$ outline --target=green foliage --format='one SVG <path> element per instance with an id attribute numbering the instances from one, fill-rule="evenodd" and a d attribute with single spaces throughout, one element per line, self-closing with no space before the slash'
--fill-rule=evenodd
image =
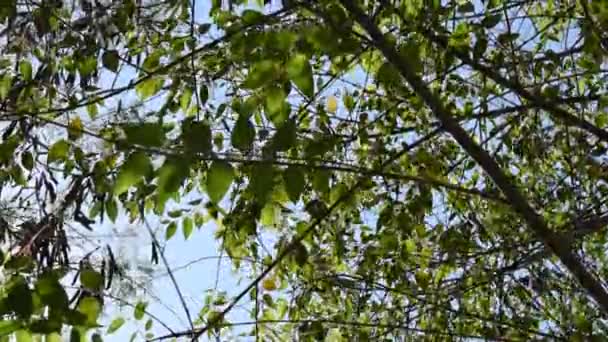
<path id="1" fill-rule="evenodd" d="M 111 334 L 117 331 L 124 325 L 125 321 L 125 319 L 121 317 L 120 317 L 113 319 L 109 326 L 108 325 L 107 332 L 109 334 Z"/>
<path id="2" fill-rule="evenodd" d="M 99 273 L 94 270 L 90 269 L 83 269 L 80 274 L 80 283 L 86 288 L 97 291 L 102 287 L 104 280 L 103 276 Z"/>
<path id="3" fill-rule="evenodd" d="M 246 115 L 239 115 L 232 132 L 231 138 L 231 142 L 234 147 L 242 151 L 247 151 L 252 148 L 255 137 L 255 129 L 253 125 L 249 119 Z"/>
<path id="4" fill-rule="evenodd" d="M 297 203 L 301 195 L 304 191 L 306 186 L 306 180 L 305 175 L 301 168 L 296 166 L 290 166 L 284 170 L 283 176 L 285 187 L 291 201 Z"/>
<path id="5" fill-rule="evenodd" d="M 235 175 L 234 168 L 229 163 L 221 161 L 211 163 L 206 178 L 206 187 L 205 187 L 210 198 L 213 202 L 219 204 L 232 183 Z"/>
<path id="6" fill-rule="evenodd" d="M 277 5 L 264 1 L 211 1 L 208 15 L 186 1 L 159 1 L 144 5 L 131 1 L 32 2 L 26 6 L 11 0 L 0 3 L 0 31 L 3 35 L 0 80 L 3 120 L 0 135 L 1 238 L 3 245 L 0 290 L 0 334 L 20 341 L 45 340 L 99 341 L 127 325 L 127 318 L 105 316 L 106 302 L 128 302 L 141 326 L 131 339 L 151 339 L 166 327 L 154 326 L 150 293 L 136 288 L 135 268 L 121 269 L 111 249 L 94 237 L 103 223 L 123 235 L 124 223 L 149 226 L 170 241 L 180 228 L 185 241 L 205 223 L 217 239 L 221 255 L 243 279 L 238 289 L 212 289 L 184 302 L 193 327 L 226 341 L 243 328 L 260 340 L 336 341 L 497 339 L 516 340 L 606 340 L 608 295 L 602 284 L 608 275 L 606 247 L 608 118 L 605 69 L 608 6 L 602 1 L 562 2 L 508 1 L 284 1 Z M 161 257 L 173 252 L 173 244 L 151 244 L 152 274 Z M 236 322 L 232 310 L 241 307 L 252 314 L 252 322 Z M 122 294 L 125 284 L 144 300 L 137 303 Z M 191 259 L 210 257 L 204 249 Z M 148 238 L 146 229 L 138 229 L 138 238 Z"/>
<path id="7" fill-rule="evenodd" d="M 148 156 L 142 152 L 133 152 L 122 165 L 118 173 L 114 187 L 114 194 L 119 195 L 127 191 L 130 187 L 135 185 L 142 181 L 144 176 L 150 172 L 152 167 Z"/>
<path id="8" fill-rule="evenodd" d="M 65 161 L 68 157 L 69 151 L 69 143 L 64 140 L 59 140 L 52 145 L 49 150 L 48 155 L 47 161 L 50 163 L 61 161 Z"/>
<path id="9" fill-rule="evenodd" d="M 294 83 L 308 98 L 312 98 L 314 95 L 314 89 L 313 74 L 312 69 L 309 62 L 310 58 L 303 54 L 297 54 L 289 59 L 286 67 L 288 76 Z"/>
<path id="10" fill-rule="evenodd" d="M 138 302 L 134 310 L 134 318 L 137 320 L 141 320 L 144 316 L 146 310 L 147 304 L 146 302 Z"/>
<path id="11" fill-rule="evenodd" d="M 102 56 L 102 60 L 103 66 L 112 71 L 116 73 L 118 70 L 120 63 L 119 59 L 120 57 L 119 53 L 115 50 L 109 50 L 104 52 Z"/>
<path id="12" fill-rule="evenodd" d="M 129 124 L 122 127 L 126 135 L 126 139 L 129 144 L 133 144 L 140 145 L 148 147 L 159 147 L 163 145 L 165 138 L 165 134 L 162 125 L 155 123 L 143 123 L 141 124 Z"/>

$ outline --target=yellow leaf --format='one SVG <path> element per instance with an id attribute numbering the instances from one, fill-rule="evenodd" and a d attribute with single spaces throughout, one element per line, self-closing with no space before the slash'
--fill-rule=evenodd
<path id="1" fill-rule="evenodd" d="M 272 291 L 277 289 L 277 287 L 274 279 L 272 278 L 267 278 L 263 280 L 262 284 L 263 288 L 267 291 Z"/>
<path id="2" fill-rule="evenodd" d="M 75 117 L 75 118 L 71 120 L 68 126 L 68 134 L 70 139 L 72 140 L 76 140 L 82 136 L 83 130 L 83 124 L 80 118 L 79 117 Z"/>
<path id="3" fill-rule="evenodd" d="M 327 111 L 331 113 L 335 113 L 337 111 L 337 107 L 338 105 L 337 100 L 334 96 L 330 96 L 327 100 Z"/>

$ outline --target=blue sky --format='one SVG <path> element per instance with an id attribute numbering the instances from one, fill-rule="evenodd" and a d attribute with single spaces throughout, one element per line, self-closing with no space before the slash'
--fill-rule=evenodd
<path id="1" fill-rule="evenodd" d="M 246 285 L 246 281 L 239 286 L 240 275 L 235 274 L 230 260 L 224 256 L 220 259 L 219 244 L 213 235 L 217 226 L 211 219 L 199 229 L 194 231 L 187 241 L 179 230 L 171 240 L 166 243 L 165 256 L 171 268 L 176 270 L 173 273 L 186 302 L 193 320 L 197 317 L 199 311 L 203 306 L 207 290 L 216 289 L 226 291 L 228 298 L 238 293 L 242 287 Z M 126 298 L 134 304 L 136 299 L 143 299 L 149 303 L 147 310 L 176 331 L 188 329 L 189 325 L 182 305 L 176 290 L 161 261 L 158 265 L 150 265 L 151 242 L 145 227 L 137 222 L 131 226 L 125 217 L 120 217 L 114 225 L 107 220 L 102 226 L 96 228 L 95 234 L 115 236 L 117 230 L 120 237 L 109 240 L 119 257 L 133 262 L 133 266 L 142 265 L 153 267 L 155 275 L 149 283 L 148 278 L 143 277 L 144 284 L 151 292 L 146 294 L 142 292 L 137 298 Z M 143 332 L 148 316 L 137 323 L 133 318 L 133 307 L 112 305 L 107 310 L 102 322 L 106 324 L 118 317 L 124 317 L 128 322 L 114 334 L 105 336 L 105 341 L 128 341 L 132 333 L 138 329 Z M 207 1 L 196 1 L 196 20 L 197 24 L 209 22 L 208 14 L 211 4 Z M 151 215 L 147 218 L 160 243 L 165 244 L 165 226 L 160 223 L 158 218 Z M 248 314 L 243 308 L 236 307 L 229 317 L 241 321 L 251 320 Z M 128 83 L 135 75 L 134 70 L 127 70 L 120 75 L 119 83 Z M 146 110 L 153 110 L 161 105 L 163 100 L 162 96 L 146 104 Z M 169 332 L 155 321 L 151 332 L 158 336 Z M 124 105 L 133 99 L 136 95 L 132 92 L 121 96 Z M 211 100 L 222 100 L 221 90 L 214 90 Z M 108 86 L 112 81 L 114 75 L 105 74 Z M 217 37 L 221 34 L 211 30 L 210 34 Z M 143 335 L 137 335 L 136 342 L 144 339 Z M 126 238 L 125 231 L 134 233 Z M 202 194 L 192 194 L 193 199 Z M 111 101 L 117 104 L 118 98 Z"/>
<path id="2" fill-rule="evenodd" d="M 205 301 L 206 291 L 216 288 L 225 291 L 228 299 L 237 294 L 250 282 L 243 269 L 239 275 L 233 272 L 230 260 L 225 257 L 219 260 L 219 242 L 212 236 L 218 226 L 211 220 L 200 229 L 195 231 L 186 242 L 179 229 L 175 235 L 166 245 L 166 257 L 172 269 L 178 269 L 174 275 L 194 320 Z M 145 299 L 149 303 L 147 310 L 168 325 L 176 332 L 189 328 L 185 313 L 173 284 L 168 276 L 162 276 L 144 284 L 152 290 L 150 294 L 143 294 L 139 299 Z M 120 235 L 132 231 L 136 237 L 124 237 L 111 239 L 111 243 L 121 258 L 136 261 L 140 264 L 149 264 L 150 252 L 150 241 L 145 227 L 136 222 L 136 226 L 130 225 L 124 217 L 120 217 L 115 224 L 107 222 L 95 231 L 107 232 L 111 236 L 117 233 L 111 233 L 113 228 L 117 228 Z M 117 317 L 124 317 L 128 322 L 117 332 L 104 338 L 107 341 L 126 341 L 136 329 L 142 330 L 147 317 L 138 323 L 133 320 L 133 309 L 127 306 L 120 308 L 115 305 L 108 309 L 104 318 L 105 325 Z M 232 321 L 252 321 L 247 311 L 248 295 L 231 312 L 228 318 Z M 208 23 L 209 1 L 196 1 L 196 23 Z M 157 228 L 157 237 L 163 244 L 165 229 L 157 217 L 148 216 L 150 226 Z M 128 83 L 135 75 L 133 70 L 123 72 L 117 85 Z M 328 88 L 324 94 L 336 94 L 347 84 L 339 82 Z M 365 78 L 363 71 L 359 70 L 349 77 L 350 81 L 362 83 Z M 156 336 L 168 334 L 167 330 L 156 322 L 151 330 Z M 162 104 L 162 96 L 146 104 L 146 110 L 153 110 Z M 223 97 L 221 89 L 214 89 L 211 100 L 222 101 Z M 124 105 L 135 99 L 136 95 L 132 92 L 121 97 Z M 166 274 L 165 269 L 161 262 L 154 266 L 155 274 Z M 114 74 L 108 74 L 106 80 L 108 86 L 112 81 Z M 193 193 L 191 198 L 185 198 L 184 202 L 204 195 Z M 272 236 L 264 240 L 268 246 L 272 246 Z M 222 34 L 212 30 L 211 34 L 214 38 Z M 139 335 L 135 341 L 143 340 L 143 335 Z M 111 100 L 115 105 L 118 99 Z M 186 268 L 179 268 L 184 265 L 190 265 Z M 136 299 L 131 300 L 134 305 Z"/>

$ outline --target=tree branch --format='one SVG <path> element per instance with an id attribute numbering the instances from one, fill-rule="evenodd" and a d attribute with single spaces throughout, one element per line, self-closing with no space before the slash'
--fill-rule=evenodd
<path id="1" fill-rule="evenodd" d="M 369 35 L 373 44 L 396 69 L 412 88 L 424 101 L 431 109 L 447 131 L 475 161 L 479 164 L 503 193 L 512 206 L 524 219 L 529 227 L 535 234 L 562 262 L 599 305 L 604 314 L 608 314 L 608 293 L 602 284 L 586 267 L 572 250 L 570 244 L 564 242 L 559 235 L 550 230 L 546 222 L 532 207 L 512 181 L 512 176 L 505 173 L 491 156 L 472 139 L 460 125 L 456 119 L 454 113 L 442 102 L 441 98 L 425 85 L 420 76 L 413 71 L 407 61 L 400 57 L 393 44 L 389 43 L 380 30 L 359 7 L 349 0 L 340 1 L 355 20 Z M 543 108 L 549 109 L 573 123 L 582 124 L 586 128 L 608 141 L 608 133 L 592 125 L 588 127 L 577 118 L 569 118 L 571 114 L 560 108 L 556 109 L 547 101 L 520 89 L 516 89 L 523 93 L 521 95 L 537 102 Z M 509 80 L 508 85 L 513 86 Z"/>

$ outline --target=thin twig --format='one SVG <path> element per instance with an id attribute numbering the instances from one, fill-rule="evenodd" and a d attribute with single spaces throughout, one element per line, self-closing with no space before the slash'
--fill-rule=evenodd
<path id="1" fill-rule="evenodd" d="M 140 212 L 141 218 L 149 234 L 153 244 L 155 245 L 160 255 L 164 265 L 170 278 L 177 293 L 182 306 L 186 315 L 191 329 L 194 329 L 194 325 L 191 316 L 190 312 L 186 303 L 184 297 L 174 276 L 172 272 L 168 262 L 165 256 L 164 251 L 161 247 L 157 239 L 153 230 L 145 217 L 143 206 L 140 206 Z"/>

